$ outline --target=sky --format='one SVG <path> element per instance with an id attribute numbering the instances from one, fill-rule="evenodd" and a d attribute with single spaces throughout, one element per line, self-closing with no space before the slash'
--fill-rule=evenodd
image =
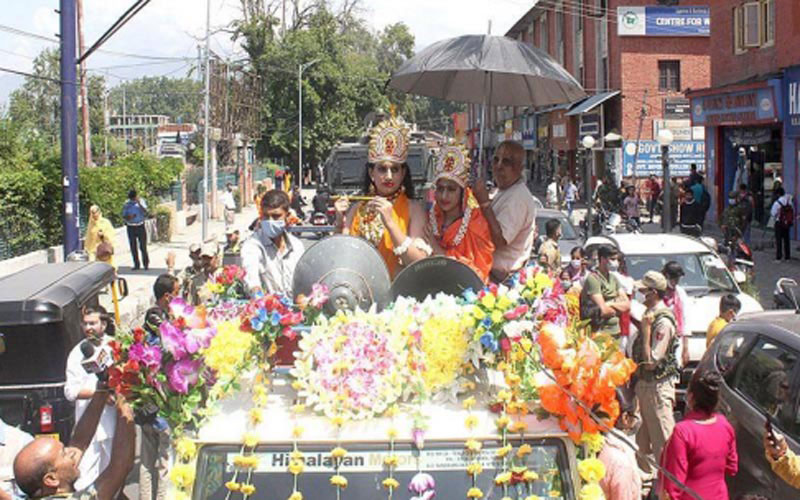
<path id="1" fill-rule="evenodd" d="M 185 76 L 198 55 L 198 44 L 202 44 L 206 25 L 206 0 L 152 0 L 143 10 L 101 47 L 106 50 L 140 55 L 185 58 L 178 61 L 156 61 L 103 52 L 92 53 L 87 64 L 89 70 L 104 74 L 110 87 L 124 80 L 147 75 Z M 536 2 L 531 0 L 363 0 L 363 16 L 374 30 L 379 30 L 390 23 L 405 22 L 415 36 L 418 50 L 438 40 L 465 34 L 486 33 L 491 19 L 492 34 L 503 34 Z M 7 27 L 55 39 L 59 29 L 58 0 L 0 0 L 0 67 L 31 72 L 33 58 L 46 47 L 56 47 L 57 43 L 9 32 Z M 94 43 L 135 0 L 84 0 L 84 34 L 86 47 Z M 240 15 L 240 0 L 211 0 L 211 31 L 223 28 Z M 227 33 L 219 32 L 212 36 L 211 50 L 223 57 L 237 58 L 244 55 Z M 0 106 L 5 106 L 10 92 L 23 83 L 23 77 L 0 71 Z"/>

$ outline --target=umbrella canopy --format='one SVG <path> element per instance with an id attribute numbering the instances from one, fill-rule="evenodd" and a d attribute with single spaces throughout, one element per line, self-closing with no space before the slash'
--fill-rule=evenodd
<path id="1" fill-rule="evenodd" d="M 502 36 L 478 35 L 467 35 L 437 42 L 421 51 L 403 64 L 390 80 L 389 86 L 403 92 L 448 100 L 475 103 L 483 103 L 493 106 L 546 106 L 569 102 L 585 97 L 582 87 L 566 70 L 546 53 L 536 48 Z"/>

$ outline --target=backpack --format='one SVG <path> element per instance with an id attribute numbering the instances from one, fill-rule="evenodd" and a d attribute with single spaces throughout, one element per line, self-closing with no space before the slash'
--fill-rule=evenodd
<path id="1" fill-rule="evenodd" d="M 779 201 L 777 202 L 780 206 L 776 222 L 779 225 L 784 228 L 788 228 L 792 226 L 795 217 L 793 207 L 791 203 L 784 204 Z"/>

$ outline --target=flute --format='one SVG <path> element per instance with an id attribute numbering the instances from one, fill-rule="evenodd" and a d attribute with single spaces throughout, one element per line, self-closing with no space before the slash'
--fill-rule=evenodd
<path id="1" fill-rule="evenodd" d="M 371 196 L 355 195 L 351 196 L 343 195 L 332 196 L 332 201 L 336 201 L 340 199 L 345 198 L 352 201 L 369 201 L 376 198 L 376 196 Z"/>

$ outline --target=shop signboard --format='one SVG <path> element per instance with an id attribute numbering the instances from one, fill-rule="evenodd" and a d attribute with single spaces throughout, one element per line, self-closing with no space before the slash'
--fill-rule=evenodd
<path id="1" fill-rule="evenodd" d="M 537 138 L 536 115 L 532 114 L 524 117 L 523 119 L 522 142 L 523 148 L 527 150 L 534 150 L 537 146 Z"/>
<path id="2" fill-rule="evenodd" d="M 619 36 L 663 36 L 674 37 L 678 36 L 705 37 L 710 36 L 710 10 L 708 6 L 677 7 L 663 6 L 626 6 L 617 8 L 617 23 Z"/>
<path id="3" fill-rule="evenodd" d="M 634 157 L 636 157 L 636 177 L 644 177 L 654 174 L 660 177 L 662 170 L 661 147 L 657 141 L 644 140 L 639 142 L 639 149 L 638 158 L 636 154 L 636 141 L 625 141 L 623 147 L 623 176 L 632 176 Z M 690 167 L 693 163 L 697 165 L 699 171 L 705 171 L 705 141 L 674 141 L 670 147 L 670 175 L 681 177 L 689 175 Z"/>
<path id="4" fill-rule="evenodd" d="M 785 115 L 784 124 L 786 137 L 800 137 L 800 66 L 796 66 L 785 69 L 783 79 L 784 83 L 785 105 Z"/>
<path id="5" fill-rule="evenodd" d="M 580 141 L 587 135 L 592 136 L 595 140 L 595 147 L 592 149 L 603 149 L 603 134 L 601 113 L 598 110 L 597 112 L 585 113 L 580 116 L 579 132 L 578 137 Z"/>
<path id="6" fill-rule="evenodd" d="M 672 98 L 668 97 L 663 99 L 663 115 L 665 119 L 686 119 L 686 120 L 690 119 L 691 107 L 690 99 L 684 98 Z"/>
<path id="7" fill-rule="evenodd" d="M 773 123 L 778 121 L 775 94 L 773 87 L 763 87 L 736 92 L 692 97 L 692 125 L 697 126 L 737 126 Z"/>
<path id="8" fill-rule="evenodd" d="M 681 120 L 653 120 L 653 137 L 657 137 L 660 130 L 667 129 L 672 132 L 674 140 L 705 140 L 705 131 L 704 127 L 692 127 L 691 122 L 688 118 Z"/>

